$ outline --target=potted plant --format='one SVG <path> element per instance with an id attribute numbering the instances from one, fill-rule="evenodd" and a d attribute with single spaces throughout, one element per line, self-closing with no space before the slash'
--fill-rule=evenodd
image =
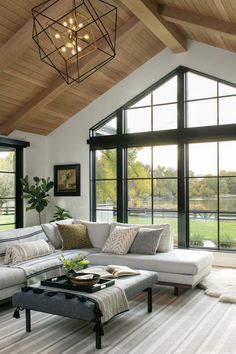
<path id="1" fill-rule="evenodd" d="M 53 219 L 49 221 L 52 222 L 62 220 L 64 220 L 68 218 L 72 218 L 72 217 L 68 210 L 65 210 L 65 209 L 58 206 L 55 206 L 56 211 L 55 211 L 53 215 Z"/>
<path id="2" fill-rule="evenodd" d="M 23 193 L 22 197 L 23 199 L 27 199 L 27 205 L 26 211 L 35 209 L 38 213 L 39 218 L 39 222 L 41 225 L 41 213 L 47 206 L 49 202 L 47 198 L 49 195 L 48 193 L 53 186 L 55 184 L 50 180 L 49 176 L 47 179 L 43 178 L 35 177 L 33 178 L 34 182 L 32 185 L 29 181 L 29 180 L 28 176 L 25 177 L 21 179 Z"/>

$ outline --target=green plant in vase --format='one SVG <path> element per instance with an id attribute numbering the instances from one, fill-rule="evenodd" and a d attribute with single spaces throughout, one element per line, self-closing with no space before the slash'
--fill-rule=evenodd
<path id="1" fill-rule="evenodd" d="M 59 258 L 62 263 L 63 267 L 69 272 L 77 272 L 87 267 L 90 262 L 86 257 L 80 255 L 80 254 L 73 258 L 71 258 L 69 259 L 64 257 L 63 255 L 60 257 Z"/>

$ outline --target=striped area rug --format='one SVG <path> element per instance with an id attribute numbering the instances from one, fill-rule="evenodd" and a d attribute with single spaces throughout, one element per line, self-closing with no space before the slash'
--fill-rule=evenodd
<path id="1" fill-rule="evenodd" d="M 24 313 L 22 313 L 21 318 L 17 320 L 12 317 L 13 310 L 6 309 L 0 311 L 0 353 L 7 354 L 32 354 L 36 353 L 51 354 L 65 353 L 70 354 L 100 353 L 119 354 L 178 354 L 182 353 L 187 354 L 231 354 L 236 353 L 236 304 L 219 303 L 216 299 L 204 295 L 203 291 L 197 288 L 186 291 L 178 297 L 174 297 L 173 289 L 165 287 L 155 287 L 153 301 L 153 313 L 147 314 L 146 296 L 145 292 L 131 301 L 131 311 L 119 315 L 105 326 L 105 335 L 102 339 L 102 350 L 96 350 L 93 330 L 93 325 L 89 323 L 36 312 L 32 312 L 32 333 L 26 333 Z"/>

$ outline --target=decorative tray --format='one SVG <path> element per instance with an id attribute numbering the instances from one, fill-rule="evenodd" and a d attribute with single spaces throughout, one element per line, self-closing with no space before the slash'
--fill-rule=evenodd
<path id="1" fill-rule="evenodd" d="M 83 292 L 87 292 L 92 293 L 103 289 L 113 285 L 115 284 L 115 280 L 114 279 L 110 279 L 100 278 L 98 282 L 95 284 L 91 286 L 81 286 L 73 284 L 70 280 L 66 275 L 65 275 L 41 281 L 41 285 L 53 288 L 60 288 L 60 289 L 76 291 Z"/>

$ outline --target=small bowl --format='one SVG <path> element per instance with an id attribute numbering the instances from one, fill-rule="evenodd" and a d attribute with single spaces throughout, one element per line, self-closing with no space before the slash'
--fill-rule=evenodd
<path id="1" fill-rule="evenodd" d="M 92 286 L 96 284 L 99 280 L 100 279 L 100 275 L 92 273 L 71 273 L 73 274 L 68 274 L 68 277 L 73 284 L 75 285 L 82 286 Z M 83 279 L 83 275 L 84 277 L 86 275 L 90 275 L 94 276 L 90 279 Z"/>

